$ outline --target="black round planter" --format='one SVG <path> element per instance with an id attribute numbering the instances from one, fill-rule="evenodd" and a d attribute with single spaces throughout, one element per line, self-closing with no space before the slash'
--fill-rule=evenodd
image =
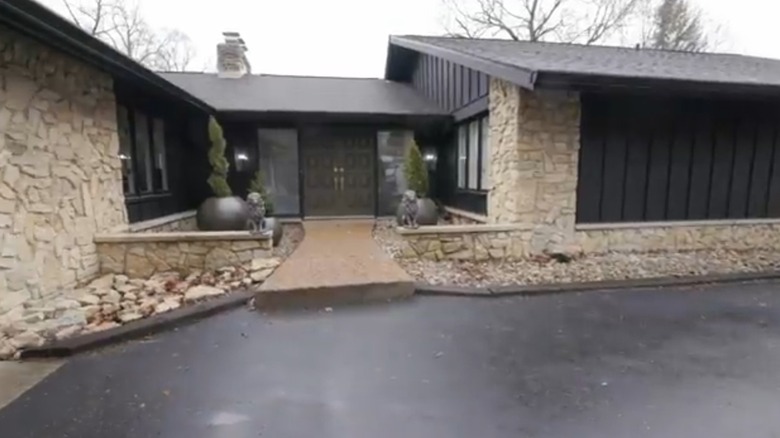
<path id="1" fill-rule="evenodd" d="M 278 246 L 279 242 L 280 242 L 283 235 L 283 226 L 281 222 L 278 218 L 272 217 L 264 217 L 263 230 L 272 230 L 272 238 L 273 246 Z"/>
<path id="2" fill-rule="evenodd" d="M 205 231 L 240 231 L 247 230 L 247 223 L 249 215 L 249 210 L 247 205 L 244 200 L 239 197 L 233 196 L 231 197 L 211 197 L 205 200 L 198 209 L 196 218 L 199 229 Z"/>
<path id="3" fill-rule="evenodd" d="M 417 200 L 418 204 L 417 224 L 423 226 L 436 225 L 438 222 L 438 208 L 435 202 L 429 198 L 420 198 Z M 398 226 L 402 226 L 403 208 L 402 204 L 398 205 L 396 216 Z"/>

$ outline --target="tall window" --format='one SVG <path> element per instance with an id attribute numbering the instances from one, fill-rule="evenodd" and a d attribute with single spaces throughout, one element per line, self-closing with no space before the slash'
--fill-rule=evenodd
<path id="1" fill-rule="evenodd" d="M 276 215 L 296 215 L 300 214 L 298 167 L 298 132 L 294 129 L 258 129 L 259 157 L 259 168 L 263 172 L 268 193 L 273 200 Z"/>
<path id="2" fill-rule="evenodd" d="M 150 117 L 143 112 L 118 105 L 117 110 L 117 123 L 119 142 L 119 155 L 122 165 L 123 188 L 126 195 L 136 195 L 141 196 L 167 192 L 169 189 L 165 123 L 162 119 Z"/>
<path id="3" fill-rule="evenodd" d="M 457 175 L 457 184 L 458 188 L 466 188 L 466 179 L 468 151 L 467 149 L 468 143 L 468 125 L 462 125 L 458 127 L 458 152 Z"/>
<path id="4" fill-rule="evenodd" d="M 136 165 L 136 175 L 140 193 L 148 193 L 153 191 L 152 187 L 151 169 L 152 165 L 151 160 L 151 146 L 149 136 L 149 127 L 146 115 L 136 110 L 134 117 L 135 133 L 135 147 L 134 149 Z"/>
<path id="5" fill-rule="evenodd" d="M 163 120 L 155 118 L 153 121 L 152 141 L 153 139 L 154 161 L 153 186 L 156 190 L 168 191 L 168 180 L 166 156 L 165 135 L 165 125 Z"/>
<path id="6" fill-rule="evenodd" d="M 124 193 L 132 195 L 136 192 L 133 161 L 131 126 L 129 119 L 129 114 L 127 110 L 124 106 L 117 106 L 117 119 L 119 143 L 120 152 L 119 156 L 122 166 L 123 187 Z"/>
<path id="7" fill-rule="evenodd" d="M 480 158 L 481 164 L 480 173 L 481 171 L 480 188 L 483 190 L 490 190 L 490 161 L 491 157 L 490 155 L 489 132 L 489 117 L 485 117 L 481 119 L 480 130 L 480 152 L 481 150 Z"/>
<path id="8" fill-rule="evenodd" d="M 489 190 L 489 146 L 488 117 L 484 116 L 464 123 L 458 126 L 458 159 L 457 174 L 458 188 L 462 189 L 484 191 Z"/>

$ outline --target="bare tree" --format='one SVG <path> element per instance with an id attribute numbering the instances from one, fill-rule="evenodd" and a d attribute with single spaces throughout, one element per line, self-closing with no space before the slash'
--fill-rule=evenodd
<path id="1" fill-rule="evenodd" d="M 706 51 L 712 46 L 704 29 L 704 21 L 702 11 L 688 4 L 687 0 L 662 0 L 655 11 L 652 33 L 648 34 L 650 46 L 657 49 L 697 52 Z"/>
<path id="2" fill-rule="evenodd" d="M 576 42 L 586 44 L 592 44 L 605 40 L 625 26 L 635 15 L 642 0 L 443 0 L 448 12 L 446 27 L 449 34 L 464 37 L 501 36 L 515 40 Z"/>
<path id="3" fill-rule="evenodd" d="M 196 55 L 195 48 L 187 35 L 177 30 L 154 29 L 142 15 L 139 5 L 132 0 L 125 2 L 121 0 L 62 0 L 73 22 L 86 32 L 102 40 L 124 54 L 151 69 L 169 71 L 184 71 L 189 67 Z"/>

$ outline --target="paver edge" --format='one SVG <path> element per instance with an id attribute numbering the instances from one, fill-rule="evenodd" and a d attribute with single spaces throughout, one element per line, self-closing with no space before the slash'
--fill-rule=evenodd
<path id="1" fill-rule="evenodd" d="M 71 356 L 78 353 L 107 346 L 116 343 L 122 342 L 157 333 L 192 322 L 228 310 L 236 308 L 245 304 L 254 296 L 255 292 L 247 290 L 235 292 L 210 300 L 156 315 L 107 330 L 55 341 L 39 347 L 24 350 L 20 352 L 20 359 L 45 358 L 58 358 Z"/>
<path id="2" fill-rule="evenodd" d="M 768 271 L 764 272 L 719 274 L 678 277 L 661 277 L 621 280 L 613 280 L 551 284 L 496 286 L 475 287 L 448 285 L 433 285 L 419 282 L 415 284 L 415 293 L 420 295 L 492 298 L 515 295 L 526 296 L 535 296 L 557 294 L 572 292 L 578 292 L 635 288 L 646 288 L 725 283 L 764 280 L 780 279 L 780 271 Z"/>

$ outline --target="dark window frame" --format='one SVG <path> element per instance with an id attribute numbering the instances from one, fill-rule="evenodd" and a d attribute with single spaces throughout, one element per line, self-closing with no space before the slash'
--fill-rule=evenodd
<path id="1" fill-rule="evenodd" d="M 488 187 L 483 187 L 483 148 L 489 147 L 489 121 L 488 124 L 488 136 L 483 135 L 483 131 L 485 124 L 483 120 L 489 118 L 489 113 L 485 112 L 464 120 L 455 125 L 456 157 L 457 155 L 456 172 L 456 190 L 460 193 L 474 193 L 485 194 L 491 189 Z M 461 129 L 465 129 L 465 145 L 466 157 L 463 178 L 464 183 L 462 187 L 459 183 L 460 179 L 460 133 Z M 478 144 L 475 150 L 476 157 L 472 157 L 471 141 L 473 137 L 471 130 L 471 126 L 476 126 L 477 131 L 476 136 Z M 476 160 L 476 187 L 470 186 L 472 160 Z"/>
<path id="2" fill-rule="evenodd" d="M 146 111 L 135 106 L 118 104 L 123 107 L 127 115 L 127 126 L 130 144 L 128 145 L 129 157 L 132 163 L 131 169 L 133 186 L 128 189 L 124 194 L 126 201 L 132 203 L 140 200 L 164 197 L 172 195 L 170 179 L 170 161 L 167 155 L 169 151 L 165 144 L 169 122 L 161 115 Z M 146 119 L 146 134 L 148 150 L 148 157 L 150 161 L 147 166 L 146 183 L 142 182 L 138 171 L 140 163 L 138 155 L 140 146 L 138 142 L 138 134 L 136 124 L 136 113 L 142 114 Z M 163 162 L 164 168 L 158 182 L 155 176 L 157 169 L 157 152 L 161 147 L 165 154 Z M 161 136 L 162 146 L 155 144 L 154 126 L 156 120 L 162 121 L 163 131 Z M 150 190 L 142 190 L 143 184 L 150 184 Z"/>

